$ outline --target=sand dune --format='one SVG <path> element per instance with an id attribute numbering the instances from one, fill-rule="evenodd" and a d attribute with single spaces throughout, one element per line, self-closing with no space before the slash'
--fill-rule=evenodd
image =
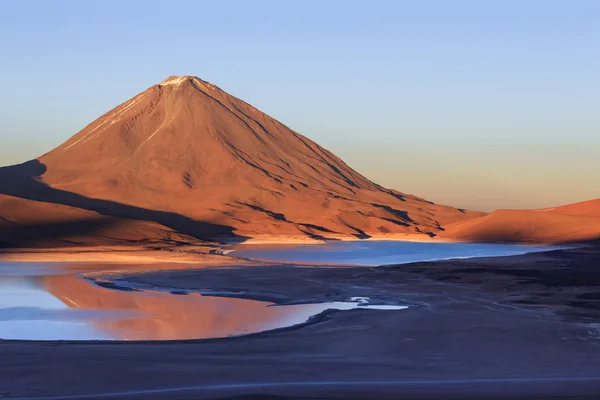
<path id="1" fill-rule="evenodd" d="M 556 207 L 536 210 L 536 211 L 540 211 L 549 212 L 557 214 L 574 215 L 582 215 L 590 217 L 600 217 L 600 198 L 596 199 L 580 202 Z"/>
<path id="2" fill-rule="evenodd" d="M 447 225 L 443 236 L 461 240 L 491 242 L 514 242 L 553 243 L 586 241 L 600 238 L 600 199 L 551 208 L 534 210 L 499 210 L 485 216 L 468 221 L 458 222 Z"/>

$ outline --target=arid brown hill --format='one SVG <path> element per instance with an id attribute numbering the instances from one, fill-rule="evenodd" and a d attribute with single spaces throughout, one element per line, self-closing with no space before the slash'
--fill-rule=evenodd
<path id="1" fill-rule="evenodd" d="M 141 93 L 100 117 L 54 150 L 28 163 L 0 169 L 0 228 L 0 242 L 7 244 L 37 245 L 47 239 L 63 239 L 79 244 L 173 240 L 179 241 L 261 238 L 284 240 L 288 238 L 366 238 L 371 236 L 399 234 L 438 235 L 446 224 L 470 219 L 484 214 L 437 205 L 423 199 L 384 188 L 372 182 L 352 169 L 332 153 L 239 99 L 226 93 L 214 85 L 194 76 L 171 77 Z M 22 237 L 15 239 L 8 231 L 21 226 Z M 41 229 L 35 239 L 28 238 L 26 233 L 37 227 Z"/>
<path id="2" fill-rule="evenodd" d="M 600 238 L 600 199 L 586 201 L 552 208 L 532 210 L 498 210 L 488 215 L 467 221 L 456 222 L 448 225 L 443 235 L 452 238 L 470 241 L 493 242 L 557 243 L 586 241 Z"/>

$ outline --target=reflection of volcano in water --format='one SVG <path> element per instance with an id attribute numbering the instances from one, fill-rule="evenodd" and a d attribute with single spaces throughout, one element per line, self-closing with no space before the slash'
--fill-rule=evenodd
<path id="1" fill-rule="evenodd" d="M 0 266 L 0 321 L 0 339 L 17 339 L 36 340 L 61 339 L 65 340 L 94 339 L 111 339 L 100 330 L 89 322 L 92 320 L 106 320 L 129 317 L 133 313 L 107 310 L 74 309 L 70 308 L 43 288 L 43 278 L 36 276 L 16 276 Z"/>
<path id="2" fill-rule="evenodd" d="M 257 301 L 232 298 L 202 296 L 198 294 L 178 295 L 164 292 L 123 291 L 108 289 L 96 286 L 71 275 L 56 275 L 43 278 L 44 286 L 50 293 L 72 308 L 123 310 L 136 311 L 140 317 L 115 320 L 96 321 L 93 323 L 114 339 L 133 340 L 173 340 L 223 337 L 247 334 L 293 325 L 307 321 L 310 317 L 330 308 L 341 309 L 368 308 L 355 302 L 341 303 L 325 303 L 282 306 L 274 306 L 270 303 Z M 401 309 L 407 307 L 401 306 L 389 306 L 381 309 Z"/>
<path id="3" fill-rule="evenodd" d="M 140 317 L 113 321 L 101 321 L 95 323 L 115 339 L 138 340 L 166 340 L 219 337 L 249 333 L 269 329 L 279 319 L 285 316 L 288 311 L 280 307 L 267 307 L 269 303 L 229 298 L 204 297 L 199 295 L 175 295 L 168 293 L 131 292 L 114 290 L 99 287 L 72 276 L 59 275 L 44 277 L 44 285 L 47 290 L 71 308 L 120 309 L 132 310 L 143 313 Z"/>

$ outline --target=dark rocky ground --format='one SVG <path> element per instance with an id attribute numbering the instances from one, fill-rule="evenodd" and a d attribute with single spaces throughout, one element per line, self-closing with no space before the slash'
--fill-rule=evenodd
<path id="1" fill-rule="evenodd" d="M 465 399 L 600 398 L 600 246 L 508 257 L 446 261 L 377 268 L 354 267 L 310 268 L 274 266 L 167 271 L 120 277 L 113 283 L 117 286 L 131 283 L 184 289 L 236 292 L 236 296 L 269 300 L 279 304 L 342 300 L 355 296 L 369 296 L 372 303 L 414 305 L 405 311 L 354 310 L 326 312 L 303 326 L 235 338 L 181 342 L 88 342 L 84 343 L 0 341 L 0 397 L 15 398 L 280 399 Z"/>

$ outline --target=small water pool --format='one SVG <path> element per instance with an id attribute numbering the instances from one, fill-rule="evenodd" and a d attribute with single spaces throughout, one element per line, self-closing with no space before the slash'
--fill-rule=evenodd
<path id="1" fill-rule="evenodd" d="M 367 309 L 390 311 L 407 309 L 407 305 L 372 304 L 370 298 L 351 298 L 341 301 L 322 303 L 285 305 L 278 306 L 268 302 L 228 297 L 207 296 L 196 292 L 174 294 L 160 290 L 117 290 L 100 286 L 78 276 L 81 272 L 104 271 L 116 268 L 110 264 L 76 266 L 65 264 L 0 263 L 0 339 L 39 340 L 174 340 L 219 338 L 243 335 L 298 325 L 306 322 L 312 317 L 330 309 L 340 310 Z"/>

